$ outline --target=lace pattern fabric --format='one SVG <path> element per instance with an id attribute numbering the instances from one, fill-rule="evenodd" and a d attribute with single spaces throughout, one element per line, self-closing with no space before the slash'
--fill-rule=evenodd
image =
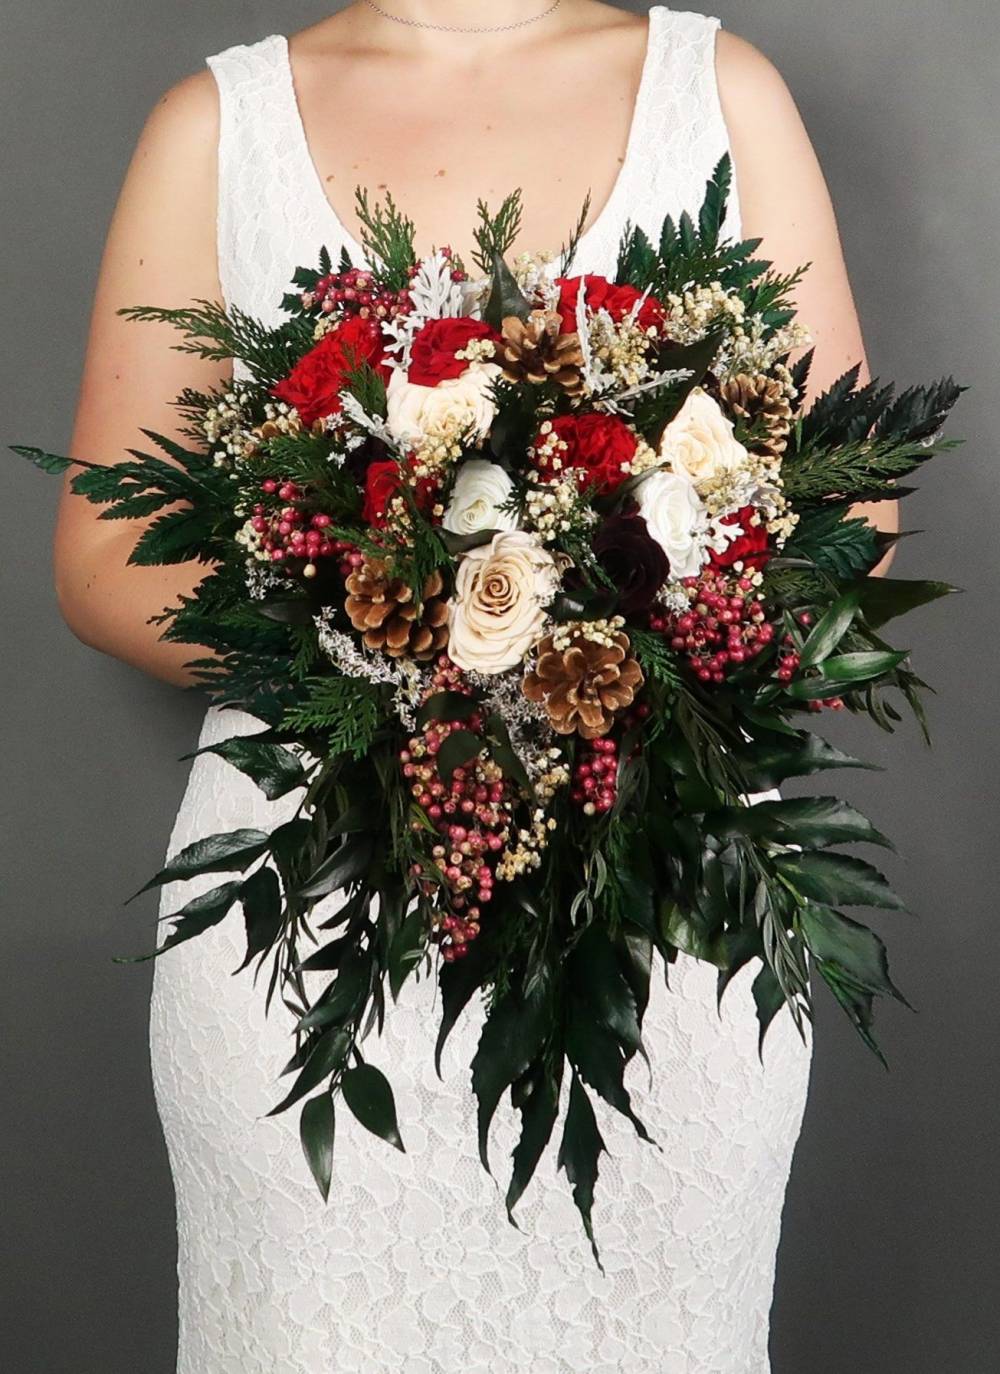
<path id="1" fill-rule="evenodd" d="M 281 1094 L 277 1076 L 289 1056 L 290 1020 L 279 1003 L 265 1017 L 262 991 L 246 973 L 232 977 L 243 956 L 236 916 L 156 962 L 151 1020 L 153 1078 L 175 1183 L 179 1245 L 180 1374 L 594 1374 L 768 1374 L 768 1316 L 784 1193 L 806 1097 L 811 1052 L 783 1013 L 768 1034 L 761 1063 L 749 970 L 737 976 L 717 1011 L 714 969 L 685 957 L 655 978 L 644 1029 L 654 1076 L 636 1059 L 627 1084 L 656 1145 L 643 1144 L 627 1121 L 596 1104 L 606 1145 L 594 1215 L 605 1273 L 595 1267 L 566 1183 L 550 1151 L 517 1211 L 519 1230 L 507 1222 L 502 1190 L 516 1133 L 511 1111 L 499 1111 L 490 1146 L 496 1181 L 479 1164 L 469 1069 L 483 1015 L 473 1004 L 446 1045 L 440 1081 L 432 1063 L 438 1005 L 432 976 L 409 980 L 366 1054 L 393 1082 L 406 1153 L 395 1151 L 340 1113 L 329 1206 L 322 1206 L 301 1155 L 294 1113 L 266 1119 Z M 229 304 L 271 319 L 295 265 L 313 261 L 322 242 L 336 255 L 345 237 L 308 160 L 281 35 L 209 58 L 221 95 L 219 235 L 221 281 Z M 714 76 L 714 18 L 654 8 L 647 57 L 626 161 L 611 198 L 581 243 L 577 270 L 611 272 L 625 218 L 656 234 L 664 213 L 697 208 L 707 179 L 727 145 Z M 269 804 L 249 781 L 213 755 L 195 758 L 169 851 L 212 833 L 248 826 L 270 829 L 293 811 L 295 797 Z M 260 728 L 245 713 L 208 709 L 200 744 Z M 198 889 L 193 883 L 163 890 L 162 914 L 173 912 Z"/>

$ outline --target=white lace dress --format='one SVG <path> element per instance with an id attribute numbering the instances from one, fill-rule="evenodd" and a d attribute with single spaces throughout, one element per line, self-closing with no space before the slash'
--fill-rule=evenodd
<path id="1" fill-rule="evenodd" d="M 479 1164 L 469 1071 L 482 1013 L 470 1006 L 447 1044 L 440 1081 L 432 1057 L 437 1012 L 432 978 L 409 979 L 380 1042 L 368 1041 L 366 1056 L 387 1071 L 395 1088 L 406 1153 L 398 1153 L 341 1114 L 329 1206 L 319 1200 L 300 1152 L 295 1113 L 263 1119 L 278 1099 L 277 1075 L 290 1053 L 289 1021 L 279 1006 L 265 1019 L 261 989 L 241 973 L 241 921 L 235 912 L 227 922 L 157 961 L 150 1035 L 155 1088 L 175 1181 L 179 1246 L 180 1374 L 625 1374 L 767 1374 L 769 1312 L 784 1193 L 807 1092 L 810 1055 L 784 1012 L 769 1032 L 762 1067 L 748 970 L 737 977 L 717 1013 L 714 969 L 680 956 L 668 991 L 656 976 L 645 1024 L 654 1082 L 638 1059 L 630 1066 L 628 1083 L 659 1149 L 639 1141 L 630 1124 L 609 1109 L 599 1117 L 611 1157 L 603 1156 L 594 1218 L 606 1273 L 597 1270 L 552 1150 L 519 1207 L 520 1231 L 508 1224 L 500 1190 Z M 314 263 L 320 244 L 362 255 L 332 211 L 312 163 L 295 100 L 284 37 L 275 36 L 209 58 L 221 92 L 219 240 L 221 279 L 228 302 L 272 321 L 294 266 Z M 705 182 L 728 143 L 713 72 L 716 19 L 656 7 L 651 14 L 649 43 L 627 154 L 610 200 L 580 245 L 578 270 L 610 273 L 626 218 L 655 234 L 665 213 L 698 208 Z M 211 833 L 249 826 L 270 829 L 294 808 L 294 798 L 272 805 L 241 775 L 213 756 L 197 758 L 171 839 L 171 851 Z M 201 743 L 260 728 L 248 715 L 209 709 Z M 492 1158 L 500 1176 L 516 1136 L 501 1108 L 494 1129 Z M 192 884 L 164 892 L 163 913 L 177 909 L 197 889 Z"/>

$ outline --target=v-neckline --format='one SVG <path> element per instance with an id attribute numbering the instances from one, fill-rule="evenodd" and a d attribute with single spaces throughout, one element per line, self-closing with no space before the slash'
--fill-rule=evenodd
<path id="1" fill-rule="evenodd" d="M 296 90 L 287 35 L 277 34 L 279 65 L 293 143 L 292 154 L 298 161 L 305 192 L 311 201 L 318 224 L 328 224 L 357 267 L 367 265 L 365 248 L 353 234 L 326 193 L 318 166 L 313 156 Z M 648 13 L 645 48 L 622 161 L 604 204 L 577 240 L 576 255 L 581 256 L 628 195 L 636 165 L 653 74 L 659 22 L 665 6 L 652 6 Z"/>

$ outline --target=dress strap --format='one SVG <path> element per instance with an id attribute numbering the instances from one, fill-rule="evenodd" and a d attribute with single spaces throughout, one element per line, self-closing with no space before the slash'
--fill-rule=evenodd
<path id="1" fill-rule="evenodd" d="M 293 185 L 297 130 L 291 114 L 286 86 L 287 64 L 284 36 L 274 34 L 252 44 L 234 46 L 205 59 L 219 89 L 220 125 L 218 156 L 218 241 L 219 275 L 226 303 L 276 323 L 278 302 L 288 287 L 289 255 L 301 229 L 301 190 Z"/>
<path id="2" fill-rule="evenodd" d="M 730 139 L 721 104 L 715 62 L 717 35 L 722 23 L 716 16 L 655 6 L 651 13 L 654 70 L 638 115 L 642 122 L 639 138 L 643 174 L 628 213 L 633 222 L 641 225 L 647 233 L 658 234 L 664 216 L 687 210 L 693 214 L 700 208 L 706 185 L 721 157 L 730 151 Z M 725 232 L 735 237 L 740 233 L 739 203 L 735 194 L 731 197 Z"/>

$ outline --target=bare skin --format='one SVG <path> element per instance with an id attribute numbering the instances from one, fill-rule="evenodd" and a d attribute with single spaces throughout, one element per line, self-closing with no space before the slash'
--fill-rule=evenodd
<path id="1" fill-rule="evenodd" d="M 296 90 L 316 169 L 332 206 L 356 238 L 353 187 L 389 188 L 416 224 L 418 251 L 445 242 L 469 257 L 477 196 L 495 202 L 516 185 L 524 192 L 525 214 L 516 251 L 563 244 L 589 190 L 592 223 L 607 199 L 622 163 L 646 45 L 646 20 L 592 0 L 564 0 L 552 16 L 511 34 L 461 35 L 402 27 L 357 3 L 290 39 Z M 130 324 L 115 313 L 123 305 L 183 306 L 195 298 L 222 299 L 216 252 L 216 154 L 219 114 L 215 79 L 205 70 L 172 87 L 152 110 L 137 146 L 112 220 L 99 277 L 70 453 L 94 461 L 115 462 L 143 443 L 140 426 L 176 435 L 178 416 L 168 402 L 186 386 L 202 389 L 225 380 L 229 371 L 173 350 L 174 331 L 164 326 Z M 722 31 L 716 50 L 720 93 L 730 135 L 745 235 L 764 238 L 767 254 L 781 271 L 813 263 L 796 296 L 801 315 L 813 328 L 817 349 L 811 395 L 860 359 L 867 377 L 864 347 L 829 195 L 809 139 L 787 87 L 771 63 L 746 41 Z M 125 566 L 139 522 L 100 522 L 97 509 L 63 490 L 55 542 L 55 578 L 62 614 L 80 640 L 169 682 L 188 686 L 190 646 L 165 644 L 148 620 L 195 586 L 205 570 L 189 565 L 150 570 Z M 392 12 L 444 24 L 504 24 L 539 12 L 545 0 L 385 0 Z M 895 503 L 857 508 L 885 530 L 897 528 Z"/>

